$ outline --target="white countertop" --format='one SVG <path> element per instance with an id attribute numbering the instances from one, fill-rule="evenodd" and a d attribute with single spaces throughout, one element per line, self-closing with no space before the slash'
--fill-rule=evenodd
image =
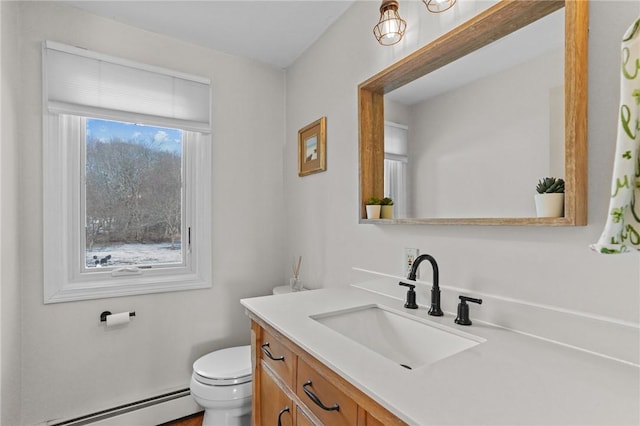
<path id="1" fill-rule="evenodd" d="M 475 320 L 472 326 L 465 327 L 454 324 L 454 316 L 446 313 L 444 317 L 429 317 L 425 306 L 413 311 L 402 307 L 405 301 L 351 286 L 316 290 L 240 300 L 245 308 L 342 376 L 408 424 L 419 425 L 640 425 L 640 370 L 634 366 L 497 327 Z M 369 304 L 379 304 L 483 338 L 485 342 L 424 367 L 408 370 L 347 338 L 309 317 L 315 315 Z"/>

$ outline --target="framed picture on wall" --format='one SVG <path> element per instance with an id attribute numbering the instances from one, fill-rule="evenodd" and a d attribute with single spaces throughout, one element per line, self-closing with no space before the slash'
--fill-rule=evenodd
<path id="1" fill-rule="evenodd" d="M 326 170 L 326 117 L 323 117 L 318 120 L 300 129 L 298 133 L 298 161 L 299 165 L 298 172 L 298 176 L 304 176 Z"/>

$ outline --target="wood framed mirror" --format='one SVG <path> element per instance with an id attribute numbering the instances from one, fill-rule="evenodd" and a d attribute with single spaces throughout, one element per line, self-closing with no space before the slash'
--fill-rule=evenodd
<path id="1" fill-rule="evenodd" d="M 395 224 L 440 224 L 581 226 L 587 224 L 587 74 L 588 22 L 588 2 L 577 0 L 557 1 L 502 0 L 476 16 L 360 84 L 358 88 L 359 107 L 360 195 L 360 223 Z M 520 189 L 531 201 L 531 215 L 477 215 L 466 213 L 450 212 L 444 216 L 414 217 L 409 216 L 390 219 L 366 219 L 365 201 L 371 197 L 384 198 L 385 126 L 385 95 L 443 67 L 469 55 L 562 9 L 564 11 L 563 82 L 560 93 L 565 95 L 560 108 L 564 116 L 560 123 L 561 141 L 565 142 L 560 148 L 560 173 L 565 181 L 564 217 L 535 217 L 533 202 L 537 180 L 533 180 L 527 188 Z M 486 167 L 500 169 L 500 157 Z M 508 184 L 508 179 L 504 179 L 499 185 Z M 468 179 L 476 179 L 473 174 Z M 541 173 L 538 178 L 546 177 Z"/>

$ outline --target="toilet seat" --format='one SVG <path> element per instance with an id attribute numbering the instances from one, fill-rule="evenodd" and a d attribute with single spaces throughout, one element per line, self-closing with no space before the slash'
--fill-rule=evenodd
<path id="1" fill-rule="evenodd" d="M 193 375 L 194 379 L 203 384 L 214 386 L 230 386 L 249 382 L 252 380 L 251 369 L 251 345 L 228 348 L 216 351 L 203 356 L 194 362 L 193 367 Z"/>

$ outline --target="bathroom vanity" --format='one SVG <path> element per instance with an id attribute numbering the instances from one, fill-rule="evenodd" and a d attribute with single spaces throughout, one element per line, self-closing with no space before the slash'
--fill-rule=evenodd
<path id="1" fill-rule="evenodd" d="M 254 350 L 254 384 L 253 417 L 255 425 L 313 425 L 322 424 L 339 426 L 344 425 L 399 425 L 405 423 L 348 382 L 290 340 L 259 319 L 255 317 L 252 322 L 252 343 Z"/>
<path id="2" fill-rule="evenodd" d="M 253 387 L 253 420 L 255 425 L 379 425 L 410 424 L 414 425 L 475 424 L 509 425 L 524 424 L 548 425 L 577 424 L 640 424 L 640 371 L 637 366 L 502 328 L 475 319 L 472 312 L 473 325 L 467 327 L 454 324 L 454 301 L 446 300 L 444 317 L 427 316 L 428 307 L 423 304 L 417 309 L 404 309 L 404 298 L 382 293 L 378 282 L 374 291 L 365 284 L 246 299 L 241 301 L 252 321 Z M 389 286 L 397 296 L 397 281 L 389 280 Z M 433 354 L 430 348 L 445 351 Z"/>

